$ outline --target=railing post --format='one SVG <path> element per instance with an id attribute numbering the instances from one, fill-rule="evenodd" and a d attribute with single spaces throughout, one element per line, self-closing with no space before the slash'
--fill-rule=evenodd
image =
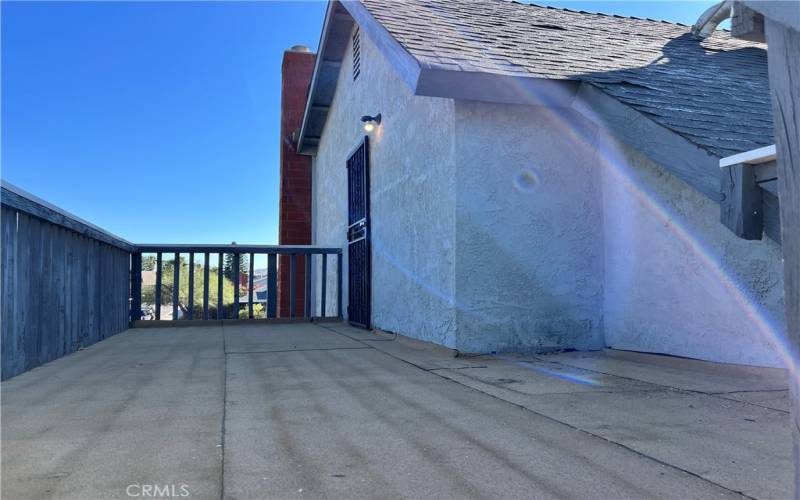
<path id="1" fill-rule="evenodd" d="M 277 296 L 276 298 L 277 290 L 277 259 L 276 254 L 268 254 L 267 298 L 267 318 L 277 318 Z"/>
<path id="2" fill-rule="evenodd" d="M 326 299 L 327 277 L 327 254 L 321 254 L 322 263 L 321 280 L 321 296 L 320 317 L 326 317 Z"/>
<path id="3" fill-rule="evenodd" d="M 249 265 L 248 296 L 248 315 L 249 319 L 254 319 L 253 304 L 254 268 L 254 253 L 250 253 L 249 259 L 250 259 Z"/>
<path id="4" fill-rule="evenodd" d="M 240 267 L 240 253 L 233 253 L 233 259 L 231 273 L 233 274 L 234 298 L 234 315 L 233 319 L 239 319 L 239 311 L 240 307 L 239 300 Z"/>
<path id="5" fill-rule="evenodd" d="M 343 261 L 342 254 L 341 248 L 337 254 L 337 315 L 339 319 L 343 319 L 342 294 L 342 259 Z"/>
<path id="6" fill-rule="evenodd" d="M 141 319 L 141 296 L 142 274 L 142 256 L 140 252 L 131 253 L 131 280 L 130 289 L 131 293 L 130 310 L 130 321 L 132 323 Z"/>
<path id="7" fill-rule="evenodd" d="M 311 313 L 311 269 L 312 253 L 304 254 L 305 272 L 304 295 L 304 317 L 309 318 L 313 316 Z"/>
<path id="8" fill-rule="evenodd" d="M 290 282 L 289 317 L 292 318 L 295 316 L 296 296 L 295 298 L 296 292 L 296 259 L 297 255 L 293 253 L 290 256 Z"/>
<path id="9" fill-rule="evenodd" d="M 203 319 L 208 321 L 209 317 L 209 254 L 207 251 L 204 255 L 204 272 L 203 279 L 204 277 L 203 302 Z"/>
<path id="10" fill-rule="evenodd" d="M 179 292 L 180 258 L 180 254 L 176 252 L 174 255 L 174 263 L 173 284 L 172 311 L 173 309 L 172 319 L 173 321 L 177 320 L 178 313 Z"/>
<path id="11" fill-rule="evenodd" d="M 156 262 L 156 276 L 155 299 L 155 319 L 160 321 L 161 311 L 161 302 L 162 280 L 162 253 L 158 251 Z"/>
<path id="12" fill-rule="evenodd" d="M 224 281 L 223 269 L 224 253 L 220 252 L 218 255 L 218 298 L 217 315 L 216 319 L 220 320 L 225 318 L 224 309 L 224 302 L 223 295 L 224 289 L 223 285 Z"/>
<path id="13" fill-rule="evenodd" d="M 194 297 L 194 253 L 190 251 L 189 256 L 189 263 L 188 278 L 189 282 L 188 297 L 188 319 L 193 320 Z"/>

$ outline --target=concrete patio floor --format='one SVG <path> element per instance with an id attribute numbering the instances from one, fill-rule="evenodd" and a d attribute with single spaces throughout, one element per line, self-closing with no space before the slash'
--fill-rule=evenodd
<path id="1" fill-rule="evenodd" d="M 215 326 L 131 330 L 2 383 L 2 496 L 11 499 L 73 499 L 146 498 L 147 485 L 167 486 L 175 497 L 206 499 L 329 498 L 719 498 L 726 497 L 787 498 L 791 495 L 792 471 L 787 391 L 784 372 L 618 352 L 572 353 L 534 357 L 453 357 L 453 351 L 331 323 Z"/>

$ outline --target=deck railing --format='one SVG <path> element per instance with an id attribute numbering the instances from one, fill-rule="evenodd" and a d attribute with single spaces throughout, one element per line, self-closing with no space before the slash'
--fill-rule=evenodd
<path id="1" fill-rule="evenodd" d="M 266 255 L 266 273 L 259 278 L 266 281 L 266 299 L 259 303 L 259 311 L 264 318 L 342 318 L 342 249 L 305 246 L 230 245 L 139 245 L 129 242 L 12 185 L 2 181 L 0 219 L 0 260 L 2 264 L 0 286 L 1 379 L 6 379 L 135 326 L 142 326 L 142 277 L 143 255 L 155 254 L 154 319 L 160 319 L 165 261 L 172 255 L 171 320 L 178 319 L 178 308 L 183 306 L 187 320 L 255 319 L 254 280 L 255 256 Z M 210 291 L 211 255 L 217 258 L 215 298 Z M 202 272 L 202 299 L 195 297 L 195 272 Z M 185 269 L 189 295 L 181 297 L 181 274 Z M 232 279 L 224 277 L 223 259 L 230 255 L 228 270 L 235 269 Z M 249 256 L 249 272 L 240 272 L 241 256 Z M 188 265 L 184 267 L 181 254 L 188 254 Z M 336 264 L 336 274 L 329 273 L 329 266 Z M 319 300 L 311 301 L 315 292 Z"/>
<path id="2" fill-rule="evenodd" d="M 142 270 L 143 254 L 155 254 L 154 319 L 160 321 L 163 300 L 165 256 L 172 255 L 172 279 L 171 284 L 172 320 L 177 320 L 181 302 L 180 293 L 181 274 L 185 269 L 188 275 L 188 289 L 185 304 L 185 320 L 254 319 L 254 264 L 256 255 L 267 255 L 267 277 L 265 318 L 328 317 L 327 296 L 329 255 L 336 258 L 336 317 L 341 319 L 342 259 L 342 249 L 308 246 L 230 245 L 145 244 L 136 246 L 136 251 L 132 254 L 131 275 L 131 322 L 142 321 Z M 288 282 L 288 294 L 284 294 L 281 299 L 289 302 L 278 309 L 278 256 L 283 258 L 282 265 L 288 265 L 288 271 L 280 273 Z M 315 257 L 321 260 L 321 271 L 319 279 L 319 300 L 312 304 L 312 272 Z M 203 272 L 202 299 L 195 300 L 195 273 L 198 269 Z M 224 290 L 227 280 L 233 287 L 233 299 L 230 307 L 225 303 Z M 236 275 L 233 279 L 227 276 L 223 264 L 225 256 L 231 256 L 230 267 Z M 239 273 L 242 256 L 249 256 L 249 272 Z M 210 300 L 212 269 L 216 279 L 216 301 Z M 298 315 L 297 298 L 298 290 L 302 290 L 302 315 Z M 195 304 L 202 304 L 200 317 L 195 317 Z M 239 279 L 243 273 L 246 277 L 247 283 L 243 288 Z M 188 254 L 188 265 L 184 268 L 181 257 Z M 216 268 L 211 268 L 211 258 L 217 256 Z M 241 288 L 246 290 L 247 295 L 244 299 L 240 296 Z M 305 281 L 299 289 L 297 281 L 300 277 Z M 313 314 L 312 305 L 320 314 Z M 197 262 L 197 256 L 201 256 L 202 263 Z M 247 305 L 246 311 L 241 310 L 242 305 Z"/>

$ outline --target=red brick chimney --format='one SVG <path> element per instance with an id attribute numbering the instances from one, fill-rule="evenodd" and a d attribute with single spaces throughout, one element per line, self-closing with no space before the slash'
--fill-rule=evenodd
<path id="1" fill-rule="evenodd" d="M 311 157 L 297 154 L 293 135 L 301 126 L 309 86 L 312 76 L 315 56 L 306 46 L 295 46 L 284 52 L 282 67 L 280 153 L 279 245 L 311 245 Z M 290 294 L 290 256 L 281 256 L 279 259 L 277 308 L 279 317 L 288 317 L 290 310 L 289 300 Z M 303 316 L 304 309 L 305 257 L 298 255 L 296 263 L 295 284 L 295 316 Z"/>

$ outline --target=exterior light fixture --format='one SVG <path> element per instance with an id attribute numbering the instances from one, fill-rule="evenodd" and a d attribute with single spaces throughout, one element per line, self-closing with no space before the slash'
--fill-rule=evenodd
<path id="1" fill-rule="evenodd" d="M 363 122 L 363 127 L 365 132 L 369 133 L 373 131 L 381 122 L 381 115 L 380 113 L 375 116 L 371 116 L 367 115 L 361 117 L 361 121 Z"/>

